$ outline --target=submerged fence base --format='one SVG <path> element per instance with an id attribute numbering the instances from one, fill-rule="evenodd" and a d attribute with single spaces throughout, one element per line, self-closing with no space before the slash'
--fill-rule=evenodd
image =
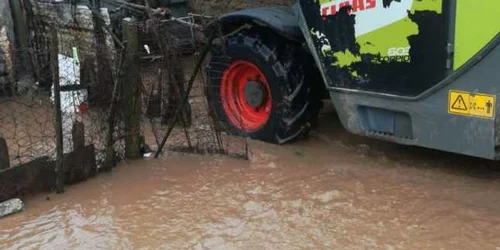
<path id="1" fill-rule="evenodd" d="M 55 186 L 55 174 L 54 169 L 55 163 L 48 158 L 50 157 L 43 157 L 16 167 L 1 171 L 0 172 L 0 201 L 2 201 L 35 193 L 52 190 Z"/>
<path id="2" fill-rule="evenodd" d="M 48 157 L 43 157 L 16 167 L 0 171 L 0 201 L 18 197 L 22 198 L 28 195 L 46 191 L 53 191 L 56 187 L 56 172 L 54 171 L 55 161 L 51 161 Z M 95 157 L 94 146 L 87 146 L 81 150 L 64 155 L 65 174 L 65 185 L 73 185 L 93 177 L 97 174 L 97 170 L 95 162 Z"/>
<path id="3" fill-rule="evenodd" d="M 0 171 L 0 201 L 45 191 L 50 191 L 56 188 L 57 173 L 55 169 L 57 159 L 52 159 L 48 156 L 38 158 L 27 163 L 22 164 L 12 168 L 8 168 Z M 98 170 L 96 162 L 96 155 L 94 145 L 84 145 L 84 129 L 82 123 L 74 123 L 73 138 L 74 150 L 68 153 L 64 154 L 61 161 L 65 185 L 72 185 L 88 179 L 96 175 Z"/>

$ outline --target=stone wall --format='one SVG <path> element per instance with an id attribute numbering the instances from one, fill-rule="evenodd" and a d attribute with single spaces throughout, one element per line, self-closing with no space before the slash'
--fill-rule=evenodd
<path id="1" fill-rule="evenodd" d="M 5 85 L 9 81 L 12 69 L 12 49 L 14 41 L 14 33 L 13 22 L 12 18 L 11 11 L 8 0 L 1 0 L 0 3 L 0 87 Z"/>
<path id="2" fill-rule="evenodd" d="M 109 99 L 111 94 L 113 81 L 112 76 L 115 71 L 114 62 L 116 52 L 112 36 L 103 30 L 104 42 L 99 41 L 94 25 L 93 13 L 88 6 L 82 5 L 71 6 L 70 4 L 62 3 L 57 4 L 36 2 L 35 0 L 31 0 L 34 7 L 34 15 L 44 21 L 41 29 L 37 29 L 36 33 L 50 41 L 50 29 L 55 27 L 57 29 L 58 47 L 58 52 L 60 56 L 59 67 L 61 82 L 65 75 L 71 79 L 66 82 L 62 82 L 60 86 L 72 84 L 81 85 L 92 88 L 92 94 L 88 93 L 87 98 L 89 103 L 102 102 Z M 103 24 L 109 28 L 111 22 L 109 13 L 106 8 L 102 8 L 100 17 L 104 22 Z M 78 75 L 74 75 L 74 67 L 79 67 Z M 51 47 L 50 42 L 46 47 Z M 73 59 L 76 65 L 72 64 Z M 48 84 L 44 83 L 43 88 Z M 42 63 L 48 65 L 48 62 Z"/>
<path id="3" fill-rule="evenodd" d="M 249 8 L 270 5 L 292 5 L 296 0 L 209 0 L 191 0 L 190 2 L 191 8 L 194 13 L 209 15 L 218 15 L 229 12 Z"/>
<path id="4" fill-rule="evenodd" d="M 72 57 L 72 48 L 75 47 L 79 49 L 81 60 L 85 60 L 88 57 L 95 58 L 96 54 L 97 42 L 95 37 L 94 26 L 92 15 L 92 11 L 86 6 L 82 5 L 77 5 L 73 13 L 71 4 L 55 4 L 32 1 L 34 8 L 34 15 L 38 16 L 44 23 L 47 28 L 52 27 L 57 27 L 57 31 L 59 40 L 59 53 Z M 101 9 L 101 16 L 105 21 L 105 25 L 110 26 L 110 17 L 107 9 Z M 113 48 L 113 41 L 111 36 L 106 33 L 106 46 L 109 48 Z M 44 34 L 50 34 L 49 30 L 44 30 Z M 48 35 L 46 39 L 50 39 Z"/>

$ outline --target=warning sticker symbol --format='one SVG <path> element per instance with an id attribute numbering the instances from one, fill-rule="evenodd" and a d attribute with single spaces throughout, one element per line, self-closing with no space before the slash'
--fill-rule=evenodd
<path id="1" fill-rule="evenodd" d="M 451 114 L 467 116 L 472 116 L 484 118 L 495 118 L 496 108 L 496 96 L 487 94 L 473 94 L 469 92 L 460 91 L 456 90 L 452 90 L 449 92 L 448 111 Z"/>
<path id="2" fill-rule="evenodd" d="M 453 109 L 459 110 L 466 111 L 468 110 L 467 105 L 464 100 L 463 96 L 461 95 L 459 95 L 454 102 L 452 106 Z"/>

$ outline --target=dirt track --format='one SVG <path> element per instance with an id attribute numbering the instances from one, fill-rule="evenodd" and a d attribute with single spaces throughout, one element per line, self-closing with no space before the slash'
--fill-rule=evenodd
<path id="1" fill-rule="evenodd" d="M 281 147 L 252 142 L 253 157 L 249 163 L 220 157 L 174 156 L 159 161 L 151 160 L 122 165 L 112 173 L 73 187 L 65 194 L 33 197 L 27 201 L 27 211 L 0 221 L 0 249 L 273 249 L 500 249 L 500 168 L 489 162 L 425 149 L 400 146 L 350 135 L 341 128 L 329 112 L 322 119 L 321 127 L 308 140 Z"/>

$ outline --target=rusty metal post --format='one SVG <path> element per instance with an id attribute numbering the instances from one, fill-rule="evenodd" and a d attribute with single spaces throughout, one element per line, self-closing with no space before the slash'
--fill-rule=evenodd
<path id="1" fill-rule="evenodd" d="M 63 130 L 60 91 L 61 93 L 59 78 L 59 66 L 58 55 L 59 51 L 58 46 L 58 35 L 56 27 L 51 27 L 51 42 L 50 44 L 51 48 L 50 52 L 51 66 L 54 90 L 54 114 L 55 118 L 54 122 L 56 142 L 56 162 L 55 166 L 56 182 L 56 193 L 64 193 L 65 174 L 63 160 L 64 156 L 63 147 Z"/>
<path id="2" fill-rule="evenodd" d="M 123 36 L 126 41 L 125 57 L 122 86 L 122 92 L 124 109 L 125 129 L 126 136 L 125 141 L 125 156 L 132 159 L 141 157 L 141 150 L 140 130 L 141 126 L 140 122 L 141 118 L 141 88 L 140 65 L 138 53 L 139 53 L 139 44 L 136 24 L 129 17 L 123 20 Z"/>
<path id="3" fill-rule="evenodd" d="M 8 147 L 6 141 L 3 137 L 0 137 L 0 170 L 2 170 L 10 168 L 10 160 Z"/>

